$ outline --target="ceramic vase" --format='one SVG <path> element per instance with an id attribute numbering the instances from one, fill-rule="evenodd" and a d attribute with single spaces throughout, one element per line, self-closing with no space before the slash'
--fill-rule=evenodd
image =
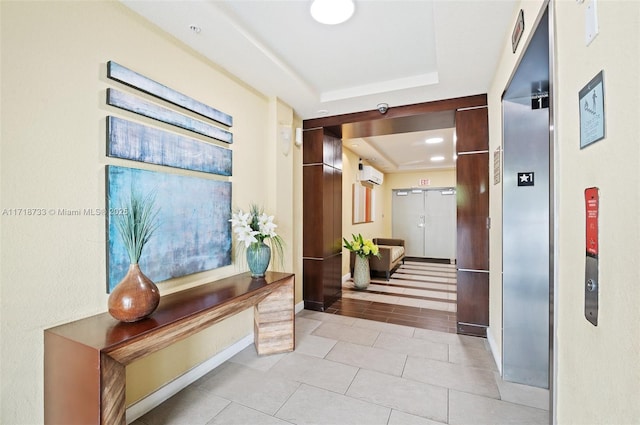
<path id="1" fill-rule="evenodd" d="M 370 270 L 369 261 L 368 257 L 362 257 L 356 254 L 355 259 L 353 280 L 355 289 L 364 290 L 369 286 L 370 282 Z"/>
<path id="2" fill-rule="evenodd" d="M 123 322 L 135 322 L 144 319 L 153 313 L 159 304 L 160 298 L 160 294 L 156 285 L 145 275 L 141 271 L 138 264 L 130 264 L 128 272 L 120 283 L 112 291 L 108 299 L 108 309 L 110 314 L 116 319 Z"/>
<path id="3" fill-rule="evenodd" d="M 257 278 L 264 277 L 271 258 L 271 250 L 269 246 L 261 241 L 250 244 L 246 251 L 247 261 L 252 277 Z"/>

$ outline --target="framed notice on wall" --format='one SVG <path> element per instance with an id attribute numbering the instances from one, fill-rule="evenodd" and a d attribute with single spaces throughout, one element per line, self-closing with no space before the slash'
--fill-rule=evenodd
<path id="1" fill-rule="evenodd" d="M 579 95 L 580 135 L 580 147 L 581 149 L 605 137 L 605 122 L 604 99 L 603 71 L 600 71 L 587 85 L 580 90 Z"/>
<path id="2" fill-rule="evenodd" d="M 501 147 L 499 146 L 494 152 L 494 185 L 496 185 L 500 183 L 501 179 Z"/>

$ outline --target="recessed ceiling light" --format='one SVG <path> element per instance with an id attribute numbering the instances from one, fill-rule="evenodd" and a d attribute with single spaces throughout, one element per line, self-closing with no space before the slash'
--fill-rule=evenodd
<path id="1" fill-rule="evenodd" d="M 320 115 L 327 115 L 329 111 L 325 109 L 321 109 L 316 112 Z"/>
<path id="2" fill-rule="evenodd" d="M 433 162 L 437 162 L 444 161 L 444 156 L 434 156 L 429 159 Z"/>
<path id="3" fill-rule="evenodd" d="M 436 144 L 441 143 L 445 140 L 441 137 L 433 137 L 435 138 L 430 138 L 426 140 L 425 141 L 426 144 Z"/>
<path id="4" fill-rule="evenodd" d="M 351 147 L 357 147 L 360 145 L 356 143 L 353 144 L 351 144 Z"/>
<path id="5" fill-rule="evenodd" d="M 353 0 L 314 0 L 310 9 L 310 13 L 315 20 L 323 24 L 330 25 L 334 25 L 342 23 L 348 20 L 353 15 L 355 8 Z"/>

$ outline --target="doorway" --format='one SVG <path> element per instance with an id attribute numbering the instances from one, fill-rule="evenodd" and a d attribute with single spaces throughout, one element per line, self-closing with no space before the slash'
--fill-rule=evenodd
<path id="1" fill-rule="evenodd" d="M 529 45 L 503 97 L 503 141 L 504 145 L 503 186 L 503 378 L 509 381 L 544 388 L 550 388 L 550 291 L 553 286 L 553 208 L 550 104 L 549 29 L 547 10 L 539 22 Z"/>
<path id="2" fill-rule="evenodd" d="M 456 201 L 454 188 L 445 188 L 443 189 L 394 189 L 392 197 L 392 237 L 405 240 L 405 256 L 438 260 L 446 260 L 452 264 L 455 264 L 456 252 Z"/>
<path id="3" fill-rule="evenodd" d="M 436 128 L 456 128 L 460 145 L 460 132 L 469 135 L 469 145 L 481 140 L 486 144 L 487 126 L 485 113 L 479 121 L 471 111 L 480 108 L 486 112 L 487 96 L 483 94 L 418 104 L 394 107 L 383 115 L 376 110 L 359 113 L 320 118 L 303 121 L 303 164 L 333 167 L 329 160 L 336 157 L 335 150 L 320 137 L 311 137 L 317 134 L 325 134 L 343 140 L 426 130 Z M 322 256 L 304 250 L 308 241 L 321 242 L 324 247 L 341 247 L 341 238 L 332 238 L 335 221 L 327 218 L 342 215 L 342 205 L 335 198 L 330 208 L 320 209 L 305 204 L 303 218 L 303 291 L 305 308 L 342 314 L 352 314 L 372 305 L 371 301 L 361 301 L 367 305 L 354 304 L 340 307 L 330 303 L 322 296 L 329 291 L 333 291 L 334 285 L 339 284 L 341 279 L 332 264 L 328 264 Z M 414 307 L 386 305 L 385 308 L 394 310 L 401 307 L 402 313 L 406 313 L 411 309 L 412 321 L 402 323 L 434 330 L 457 333 L 456 314 L 459 298 L 453 294 L 458 292 L 456 269 L 453 265 L 453 270 L 438 278 L 446 280 L 445 285 L 454 285 L 452 289 L 442 288 L 447 292 L 446 301 L 452 308 L 445 312 L 437 312 L 441 317 L 424 318 L 419 315 L 433 310 Z M 468 244 L 462 245 L 456 240 L 456 263 L 461 257 L 461 250 L 468 258 L 474 255 L 474 247 Z M 486 193 L 486 185 L 473 180 L 465 189 Z M 416 296 L 407 293 L 415 283 L 408 279 L 403 288 L 403 299 L 410 300 Z M 393 311 L 370 319 L 392 322 L 398 315 Z M 311 188 L 320 181 L 310 174 L 303 176 L 303 186 L 308 183 Z M 348 256 L 343 256 L 343 271 L 347 270 Z M 488 310 L 488 306 L 476 306 L 476 310 Z M 392 233 L 390 216 L 387 229 Z M 481 220 L 483 227 L 486 220 L 484 215 Z M 323 211 L 322 216 L 317 215 L 319 211 Z M 459 120 L 464 124 L 459 128 Z M 461 115 L 468 119 L 460 120 Z M 482 131 L 474 130 L 479 126 Z M 386 292 L 383 287 L 379 292 Z M 364 317 L 361 312 L 357 317 Z"/>

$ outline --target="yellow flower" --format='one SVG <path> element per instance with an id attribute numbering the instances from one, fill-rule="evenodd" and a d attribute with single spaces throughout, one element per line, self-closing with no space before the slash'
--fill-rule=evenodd
<path id="1" fill-rule="evenodd" d="M 348 241 L 347 239 L 343 237 L 344 247 L 348 249 L 356 254 L 361 257 L 367 257 L 371 255 L 379 256 L 379 250 L 378 246 L 373 243 L 371 239 L 364 239 L 361 234 L 356 235 L 352 235 L 352 241 Z"/>

